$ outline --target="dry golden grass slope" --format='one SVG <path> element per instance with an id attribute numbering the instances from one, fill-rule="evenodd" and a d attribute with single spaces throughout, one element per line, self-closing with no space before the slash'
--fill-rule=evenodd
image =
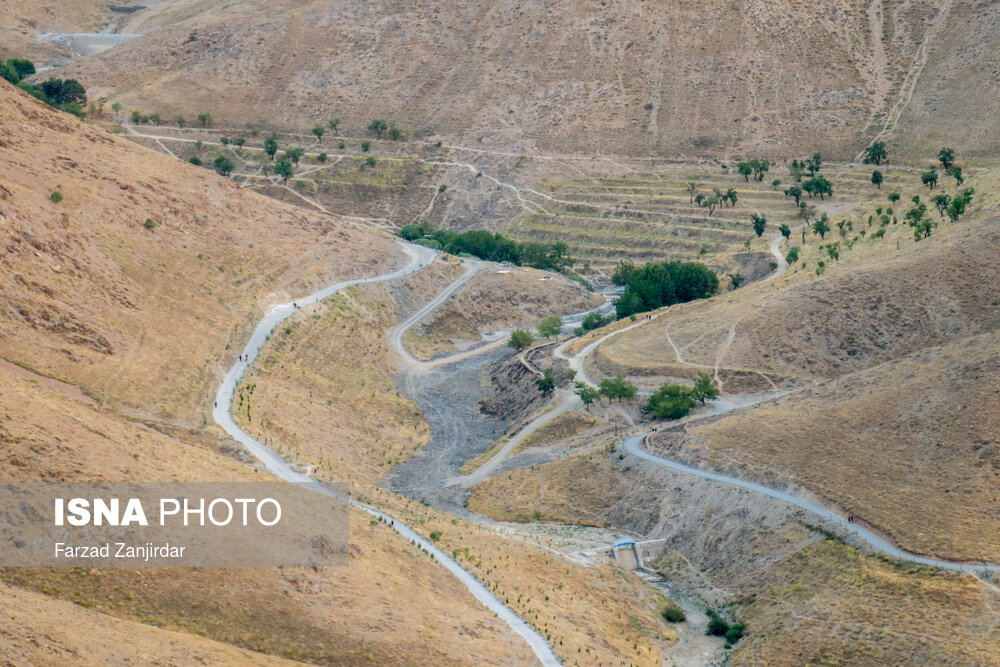
<path id="1" fill-rule="evenodd" d="M 394 120 L 403 127 L 470 141 L 483 135 L 482 148 L 531 149 L 638 155 L 760 150 L 785 156 L 821 148 L 826 153 L 852 157 L 863 144 L 867 128 L 891 107 L 909 70 L 915 69 L 924 39 L 943 15 L 944 0 L 888 1 L 879 13 L 860 0 L 842 0 L 820 6 L 795 0 L 748 4 L 716 0 L 692 4 L 619 0 L 603 4 L 495 2 L 432 3 L 288 0 L 278 2 L 187 0 L 130 20 L 145 27 L 161 26 L 144 37 L 64 70 L 129 108 L 161 111 L 165 118 L 208 111 L 225 124 L 252 122 L 305 129 L 336 115 L 350 132 L 361 132 L 373 116 Z M 977 5 L 953 9 L 971 25 L 987 10 Z"/>
<path id="2" fill-rule="evenodd" d="M 0 201 L 0 288 L 4 297 L 0 313 L 0 357 L 80 386 L 94 398 L 135 414 L 200 426 L 218 378 L 239 345 L 264 305 L 333 281 L 368 273 L 401 262 L 401 255 L 390 238 L 236 189 L 230 181 L 142 148 L 55 111 L 3 83 L 0 87 L 0 154 L 4 165 Z M 64 198 L 56 204 L 49 197 L 57 190 Z M 152 231 L 143 225 L 149 219 L 156 223 Z"/>
<path id="3" fill-rule="evenodd" d="M 930 349 L 833 380 L 775 402 L 687 429 L 708 444 L 703 457 L 717 469 L 734 469 L 740 477 L 756 479 L 780 486 L 787 483 L 801 486 L 837 504 L 908 549 L 949 559 L 1000 562 L 1000 352 L 1000 344 L 995 331 Z"/>
<path id="4" fill-rule="evenodd" d="M 397 264 L 400 255 L 389 237 L 300 211 L 234 188 L 220 179 L 86 126 L 0 84 L 0 146 L 6 170 L 0 187 L 1 289 L 0 331 L 0 469 L 5 480 L 260 480 L 264 475 L 236 458 L 232 443 L 202 423 L 201 414 L 221 369 L 230 362 L 266 301 L 299 294 L 316 285 Z M 204 638 L 275 656 L 322 664 L 523 664 L 531 661 L 530 650 L 437 564 L 389 530 L 370 525 L 367 515 L 352 513 L 350 566 L 313 572 L 294 569 L 153 569 L 149 570 L 3 569 L 0 580 L 44 595 L 12 592 L 2 630 L 3 654 L 36 663 L 95 662 L 127 658 L 130 650 L 114 653 L 111 644 L 124 633 L 134 634 L 136 650 L 225 664 L 267 659 L 247 656 Z M 84 626 L 59 632 L 52 627 L 73 616 L 62 599 L 90 609 Z M 57 188 L 65 197 L 57 205 L 48 196 Z M 141 224 L 148 216 L 159 223 L 151 231 Z M 151 624 L 182 633 L 158 631 Z"/>

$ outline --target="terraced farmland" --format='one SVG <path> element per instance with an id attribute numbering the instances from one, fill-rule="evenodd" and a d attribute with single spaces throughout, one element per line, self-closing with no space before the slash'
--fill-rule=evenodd
<path id="1" fill-rule="evenodd" d="M 718 169 L 715 173 L 679 168 L 630 173 L 619 177 L 577 177 L 546 181 L 539 190 L 553 199 L 542 201 L 548 214 L 532 213 L 511 225 L 509 235 L 522 240 L 567 242 L 572 256 L 595 267 L 609 266 L 623 259 L 646 261 L 661 259 L 685 260 L 707 255 L 718 258 L 743 251 L 745 242 L 756 238 L 750 219 L 755 212 L 768 218 L 768 231 L 775 232 L 781 223 L 794 227 L 801 224 L 794 201 L 782 193 L 791 181 L 786 166 L 776 166 L 759 182 Z M 869 201 L 881 200 L 896 187 L 920 182 L 917 168 L 882 167 L 886 180 L 878 190 L 870 182 L 870 166 L 825 165 L 821 173 L 833 183 L 834 197 L 803 199 L 834 219 Z M 716 190 L 724 194 L 731 188 L 737 192 L 737 204 L 717 206 L 712 213 L 695 202 L 696 194 L 709 196 Z M 777 187 L 770 185 L 775 178 L 783 181 Z M 698 184 L 693 193 L 689 190 L 689 182 Z"/>

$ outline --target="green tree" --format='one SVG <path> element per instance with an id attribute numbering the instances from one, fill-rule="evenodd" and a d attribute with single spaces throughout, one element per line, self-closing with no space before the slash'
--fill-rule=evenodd
<path id="1" fill-rule="evenodd" d="M 373 168 L 375 167 L 377 163 L 376 158 L 372 156 L 368 156 L 365 160 L 365 165 L 369 168 Z"/>
<path id="2" fill-rule="evenodd" d="M 879 170 L 875 169 L 877 170 L 873 170 L 871 177 L 871 181 L 879 190 L 884 179 L 883 173 Z"/>
<path id="3" fill-rule="evenodd" d="M 890 203 L 894 204 L 900 200 L 901 196 L 898 192 L 894 192 L 887 195 L 887 198 Z"/>
<path id="4" fill-rule="evenodd" d="M 50 199 L 52 202 L 57 204 L 63 201 L 64 197 L 60 191 L 56 190 L 50 194 Z"/>
<path id="5" fill-rule="evenodd" d="M 779 227 L 780 234 L 784 237 L 787 242 L 790 237 L 791 231 L 792 231 L 788 224 L 782 223 Z"/>
<path id="6" fill-rule="evenodd" d="M 390 124 L 388 130 L 390 138 L 394 141 L 398 141 L 402 137 L 402 133 L 394 124 Z"/>
<path id="7" fill-rule="evenodd" d="M 744 176 L 746 182 L 748 182 L 750 177 L 753 173 L 753 169 L 749 161 L 740 161 L 737 166 L 737 170 L 739 174 Z"/>
<path id="8" fill-rule="evenodd" d="M 795 198 L 796 206 L 799 206 L 803 193 L 803 189 L 801 185 L 797 183 L 794 183 L 787 189 L 784 192 L 785 197 L 791 197 Z"/>
<path id="9" fill-rule="evenodd" d="M 369 141 L 362 141 L 361 144 L 361 148 L 363 152 L 367 152 L 370 148 L 371 144 Z"/>
<path id="10" fill-rule="evenodd" d="M 234 163 L 224 155 L 220 155 L 215 158 L 213 164 L 214 168 L 220 175 L 228 177 L 234 169 Z"/>
<path id="11" fill-rule="evenodd" d="M 946 194 L 939 194 L 932 198 L 932 202 L 940 213 L 938 214 L 943 216 L 951 201 L 951 197 Z"/>
<path id="12" fill-rule="evenodd" d="M 159 125 L 161 118 L 161 114 L 157 112 L 158 113 L 153 113 L 148 116 L 147 120 L 154 125 L 157 126 Z"/>
<path id="13" fill-rule="evenodd" d="M 819 195 L 822 201 L 825 196 L 832 196 L 833 192 L 832 188 L 832 184 L 824 175 L 815 175 L 803 184 L 803 188 L 812 195 Z"/>
<path id="14" fill-rule="evenodd" d="M 736 190 L 732 188 L 729 188 L 723 197 L 728 200 L 731 206 L 735 206 L 738 201 L 738 194 Z"/>
<path id="15" fill-rule="evenodd" d="M 37 72 L 31 60 L 14 58 L 6 61 L 6 63 L 17 75 L 20 80 Z"/>
<path id="16" fill-rule="evenodd" d="M 213 116 L 209 113 L 201 113 L 196 116 L 198 120 L 202 125 L 202 127 L 206 127 L 210 126 L 213 122 Z"/>
<path id="17" fill-rule="evenodd" d="M 953 222 L 957 222 L 964 213 L 969 202 L 969 198 L 963 192 L 954 196 L 946 210 L 946 213 Z"/>
<path id="18" fill-rule="evenodd" d="M 575 392 L 581 399 L 585 406 L 589 406 L 601 398 L 601 392 L 597 389 L 590 386 L 582 382 L 576 382 L 575 387 Z"/>
<path id="19" fill-rule="evenodd" d="M 645 409 L 655 417 L 662 419 L 677 419 L 687 416 L 696 405 L 694 390 L 680 385 L 665 384 L 650 396 Z"/>
<path id="20" fill-rule="evenodd" d="M 281 157 L 277 161 L 274 168 L 275 173 L 283 179 L 283 184 L 287 184 L 287 180 L 294 175 L 294 167 L 291 161 L 285 157 Z"/>
<path id="21" fill-rule="evenodd" d="M 321 163 L 325 163 L 328 157 L 327 153 L 325 152 L 321 152 L 316 156 L 316 160 Z"/>
<path id="22" fill-rule="evenodd" d="M 131 122 L 136 125 L 141 125 L 144 121 L 144 116 L 139 111 L 135 110 L 131 114 Z"/>
<path id="23" fill-rule="evenodd" d="M 228 137 L 224 136 L 220 137 L 220 143 L 224 146 L 228 146 L 229 142 L 230 141 Z"/>
<path id="24" fill-rule="evenodd" d="M 278 144 L 276 134 L 272 133 L 269 137 L 265 138 L 264 143 L 264 150 L 271 160 L 274 160 L 278 149 Z"/>
<path id="25" fill-rule="evenodd" d="M 788 252 L 786 256 L 786 262 L 790 265 L 796 263 L 799 259 L 799 251 L 798 247 L 792 247 Z"/>
<path id="26" fill-rule="evenodd" d="M 285 150 L 284 157 L 292 161 L 296 165 L 298 165 L 300 160 L 303 156 L 305 152 L 303 148 L 294 147 Z"/>
<path id="27" fill-rule="evenodd" d="M 609 399 L 626 400 L 630 400 L 636 396 L 638 390 L 636 386 L 619 376 L 612 378 L 604 378 L 599 385 L 601 394 Z"/>
<path id="28" fill-rule="evenodd" d="M 557 316 L 551 316 L 543 319 L 538 326 L 538 331 L 539 335 L 545 338 L 550 338 L 554 336 L 558 336 L 562 328 L 563 324 L 562 319 Z"/>
<path id="29" fill-rule="evenodd" d="M 707 400 L 715 400 L 720 396 L 720 391 L 710 376 L 706 373 L 700 373 L 695 381 L 693 391 L 693 397 L 704 405 Z"/>
<path id="30" fill-rule="evenodd" d="M 528 331 L 520 329 L 516 329 L 511 335 L 508 341 L 507 345 L 521 352 L 533 342 L 533 335 Z"/>
<path id="31" fill-rule="evenodd" d="M 772 189 L 776 189 L 781 185 L 782 181 L 779 179 L 774 179 L 771 184 L 772 188 Z"/>
<path id="32" fill-rule="evenodd" d="M 932 191 L 938 181 L 938 172 L 932 168 L 932 170 L 925 172 L 921 175 L 921 180 L 923 184 L 929 187 Z"/>
<path id="33" fill-rule="evenodd" d="M 388 124 L 384 120 L 376 118 L 371 121 L 367 128 L 369 132 L 376 134 L 378 139 L 381 139 L 383 134 L 388 128 Z"/>
<path id="34" fill-rule="evenodd" d="M 864 156 L 863 160 L 865 164 L 869 164 L 873 163 L 878 167 L 883 161 L 887 161 L 888 156 L 885 142 L 881 141 L 876 141 L 864 150 Z"/>
<path id="35" fill-rule="evenodd" d="M 813 225 L 812 228 L 813 233 L 821 236 L 821 239 L 825 239 L 825 234 L 831 231 L 831 228 L 829 224 L 827 214 L 824 213 Z"/>
<path id="36" fill-rule="evenodd" d="M 689 194 L 689 203 L 694 204 L 694 197 L 699 183 L 693 182 L 687 182 L 687 190 Z"/>
<path id="37" fill-rule="evenodd" d="M 548 395 L 555 389 L 556 383 L 553 369 L 549 368 L 544 371 L 542 376 L 535 379 L 536 386 L 544 395 Z"/>
<path id="38" fill-rule="evenodd" d="M 938 158 L 944 169 L 947 170 L 954 164 L 955 152 L 953 149 L 945 147 L 939 151 Z"/>
<path id="39" fill-rule="evenodd" d="M 815 174 L 821 170 L 822 158 L 821 154 L 817 151 L 806 163 L 806 168 L 809 172 L 811 177 L 815 176 Z"/>
<path id="40" fill-rule="evenodd" d="M 333 132 L 335 136 L 339 136 L 339 132 L 338 130 L 340 122 L 341 122 L 339 118 L 335 118 L 328 121 L 328 126 Z"/>
<path id="41" fill-rule="evenodd" d="M 401 228 L 398 233 L 400 237 L 401 237 L 408 241 L 413 241 L 425 235 L 421 226 L 416 224 L 408 224 Z"/>
<path id="42" fill-rule="evenodd" d="M 804 173 L 804 163 L 796 159 L 793 159 L 789 166 L 789 172 L 790 176 L 794 182 L 800 182 Z"/>
<path id="43" fill-rule="evenodd" d="M 704 199 L 701 203 L 701 207 L 709 209 L 708 215 L 711 216 L 713 215 L 715 207 L 719 204 L 719 198 L 715 194 Z"/>
<path id="44" fill-rule="evenodd" d="M 963 172 L 962 167 L 956 165 L 952 165 L 946 172 L 953 177 L 958 185 L 962 185 L 964 182 Z"/>
<path id="45" fill-rule="evenodd" d="M 242 148 L 245 144 L 245 139 L 243 138 L 236 138 L 232 141 L 238 148 Z"/>
<path id="46" fill-rule="evenodd" d="M 754 230 L 758 238 L 762 236 L 765 230 L 767 223 L 766 218 L 762 215 L 756 214 L 752 214 L 751 219 Z"/>
<path id="47" fill-rule="evenodd" d="M 313 127 L 312 132 L 316 137 L 318 141 L 321 141 L 325 133 L 326 129 L 323 124 L 318 124 Z"/>
<path id="48" fill-rule="evenodd" d="M 113 112 L 118 113 L 122 110 L 122 106 L 120 102 L 114 102 L 111 107 Z"/>
<path id="49" fill-rule="evenodd" d="M 186 124 L 186 120 L 182 115 L 178 115 L 175 119 L 175 121 L 179 128 L 184 128 Z"/>
<path id="50" fill-rule="evenodd" d="M 734 274 L 728 274 L 731 281 L 732 289 L 735 290 L 739 288 L 743 283 L 745 279 L 739 272 Z"/>
<path id="51" fill-rule="evenodd" d="M 768 172 L 770 167 L 770 162 L 762 159 L 754 159 L 749 162 L 754 175 L 755 180 L 762 181 L 764 177 L 764 174 Z"/>

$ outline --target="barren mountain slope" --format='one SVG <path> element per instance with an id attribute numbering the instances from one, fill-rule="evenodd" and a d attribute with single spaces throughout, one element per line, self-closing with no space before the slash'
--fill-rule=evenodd
<path id="1" fill-rule="evenodd" d="M 388 237 L 327 218 L 319 218 L 243 191 L 217 178 L 113 137 L 48 108 L 4 85 L 0 90 L 0 149 L 8 166 L 0 190 L 0 289 L 4 303 L 0 322 L 0 474 L 6 480 L 259 480 L 262 476 L 230 442 L 202 420 L 219 372 L 231 362 L 262 305 L 344 276 L 366 274 L 397 262 L 397 248 Z M 352 566 L 307 573 L 296 569 L 211 570 L 155 569 L 141 571 L 7 568 L 0 575 L 4 581 L 122 618 L 193 633 L 190 646 L 181 634 L 170 636 L 180 655 L 203 650 L 200 635 L 247 649 L 324 664 L 464 662 L 514 664 L 530 659 L 530 650 L 438 564 L 391 531 L 354 512 L 351 525 Z M 38 604 L 36 621 L 5 628 L 4 642 L 26 647 L 59 605 Z M 88 636 L 107 641 L 121 631 L 121 622 L 93 620 Z M 80 656 L 114 658 L 80 643 Z M 152 230 L 142 225 L 146 215 L 158 221 Z M 221 649 L 217 661 L 239 661 Z M 65 196 L 59 203 L 48 198 L 56 188 Z M 204 367 L 191 358 L 211 358 Z"/>
<path id="2" fill-rule="evenodd" d="M 163 112 L 163 118 L 208 111 L 225 124 L 257 123 L 304 128 L 338 115 L 349 132 L 360 132 L 371 117 L 382 117 L 415 131 L 427 131 L 466 141 L 482 137 L 482 147 L 526 152 L 532 149 L 611 154 L 714 153 L 739 148 L 786 155 L 822 148 L 826 154 L 853 155 L 862 144 L 868 124 L 891 104 L 944 0 L 885 3 L 886 19 L 859 0 L 816 5 L 788 0 L 746 3 L 722 1 L 672 3 L 619 0 L 599 4 L 576 2 L 406 3 L 395 0 L 336 3 L 325 0 L 240 1 L 190 0 L 132 21 L 163 26 L 148 35 L 64 70 L 127 106 Z"/>
<path id="3" fill-rule="evenodd" d="M 975 2 L 952 2 L 947 17 L 927 54 L 926 64 L 900 117 L 891 141 L 911 154 L 936 152 L 942 145 L 950 146 L 965 154 L 995 155 L 1000 145 L 996 120 L 1000 95 L 1000 4 L 980 0 Z"/>
<path id="4" fill-rule="evenodd" d="M 849 374 L 776 401 L 688 428 L 697 437 L 685 447 L 667 431 L 659 440 L 665 456 L 703 459 L 714 468 L 736 470 L 738 476 L 774 486 L 798 485 L 833 502 L 911 550 L 951 559 L 1000 562 L 1000 395 L 999 342 L 995 331 L 933 348 L 856 373 Z"/>
<path id="5" fill-rule="evenodd" d="M 6 167 L 0 193 L 0 288 L 4 297 L 0 313 L 0 355 L 25 367 L 78 384 L 98 401 L 108 401 L 140 415 L 181 419 L 185 425 L 201 425 L 211 389 L 236 348 L 225 350 L 246 335 L 260 308 L 270 301 L 288 300 L 312 287 L 394 265 L 401 255 L 390 238 L 239 190 L 231 182 L 95 129 L 14 90 L 0 82 L 0 154 Z"/>

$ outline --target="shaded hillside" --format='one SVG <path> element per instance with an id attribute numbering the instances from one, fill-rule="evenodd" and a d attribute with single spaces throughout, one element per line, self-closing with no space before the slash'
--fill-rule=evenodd
<path id="1" fill-rule="evenodd" d="M 361 132 L 373 116 L 393 120 L 410 131 L 432 133 L 516 152 L 541 150 L 630 155 L 712 153 L 737 150 L 789 155 L 821 148 L 828 153 L 851 157 L 865 141 L 866 128 L 890 109 L 909 71 L 916 68 L 925 34 L 933 34 L 945 0 L 869 4 L 854 0 L 818 5 L 784 0 L 768 3 L 665 3 L 621 0 L 597 4 L 575 2 L 409 3 L 394 1 L 333 3 L 327 0 L 285 0 L 278 2 L 188 0 L 131 20 L 144 27 L 162 26 L 146 36 L 68 68 L 68 72 L 130 108 L 161 112 L 164 118 L 209 111 L 222 123 L 306 128 L 338 116 L 347 132 Z M 970 8 L 959 13 L 971 19 L 978 10 Z"/>

